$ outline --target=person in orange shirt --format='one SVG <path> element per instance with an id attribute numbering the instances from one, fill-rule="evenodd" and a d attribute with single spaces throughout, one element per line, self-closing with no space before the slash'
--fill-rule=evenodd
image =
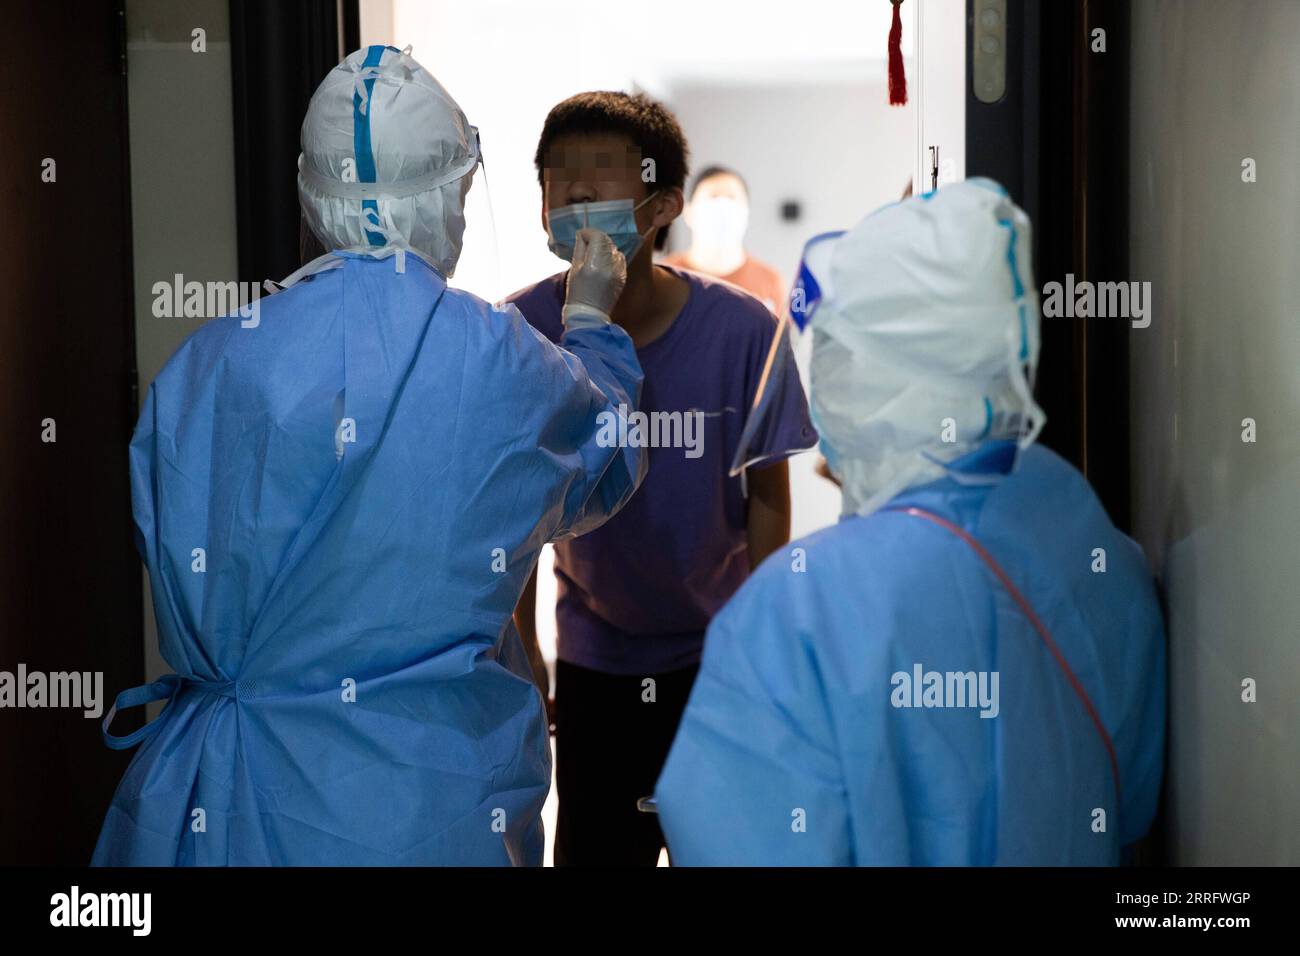
<path id="1" fill-rule="evenodd" d="M 743 244 L 749 216 L 749 198 L 747 186 L 738 172 L 725 166 L 715 165 L 705 168 L 695 177 L 684 218 L 691 231 L 691 244 L 687 250 L 670 254 L 662 259 L 665 264 L 707 274 L 739 287 L 757 297 L 773 312 L 778 313 L 786 307 L 787 286 L 775 268 L 749 255 Z"/>

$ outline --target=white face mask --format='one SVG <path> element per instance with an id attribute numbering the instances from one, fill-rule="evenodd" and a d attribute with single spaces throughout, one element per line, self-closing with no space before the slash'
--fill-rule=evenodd
<path id="1" fill-rule="evenodd" d="M 692 239 L 704 246 L 712 248 L 727 248 L 741 245 L 747 229 L 749 214 L 748 206 L 741 199 L 718 196 L 693 201 L 691 213 Z"/>

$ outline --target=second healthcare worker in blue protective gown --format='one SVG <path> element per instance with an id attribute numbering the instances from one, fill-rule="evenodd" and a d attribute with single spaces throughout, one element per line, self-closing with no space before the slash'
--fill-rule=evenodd
<path id="1" fill-rule="evenodd" d="M 1082 474 L 1033 441 L 1044 420 L 1029 391 L 1039 343 L 1028 221 L 995 183 L 975 180 L 884 208 L 847 233 L 810 243 L 794 300 L 812 328 L 811 402 L 830 468 L 843 485 L 845 517 L 766 561 L 711 624 L 700 674 L 656 791 L 662 826 L 675 864 L 852 865 L 1114 865 L 1152 823 L 1162 776 L 1165 700 L 1163 627 L 1150 575 L 1138 546 L 1114 528 Z"/>
<path id="2" fill-rule="evenodd" d="M 252 317 L 215 319 L 182 345 L 150 388 L 131 447 L 135 521 L 152 588 L 162 653 L 177 674 L 119 696 L 116 710 L 166 698 L 161 717 L 126 738 L 105 735 L 113 746 L 140 745 L 107 813 L 93 862 L 106 865 L 541 864 L 543 838 L 539 815 L 552 776 L 543 706 L 510 616 L 544 543 L 597 526 L 631 497 L 645 470 L 638 453 L 597 442 L 599 413 L 638 398 L 641 374 L 630 338 L 606 318 L 621 288 L 622 256 L 598 235 L 574 256 L 562 351 L 533 331 L 513 306 L 499 310 L 446 284 L 460 251 L 463 201 L 479 156 L 475 132 L 446 91 L 407 54 L 375 46 L 348 57 L 321 83 L 304 122 L 298 191 L 311 228 L 332 253 L 306 268 Z"/>

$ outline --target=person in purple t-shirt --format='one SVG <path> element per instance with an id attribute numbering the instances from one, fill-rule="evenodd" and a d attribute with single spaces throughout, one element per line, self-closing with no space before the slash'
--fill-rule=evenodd
<path id="1" fill-rule="evenodd" d="M 688 151 L 680 126 L 666 107 L 644 96 L 595 91 L 571 97 L 550 110 L 538 144 L 536 160 L 551 250 L 564 257 L 572 228 L 589 225 L 609 233 L 627 257 L 627 284 L 611 318 L 631 335 L 645 375 L 640 409 L 608 421 L 608 441 L 648 446 L 649 473 L 625 509 L 600 529 L 556 545 L 558 656 L 554 705 L 559 806 L 555 854 L 556 865 L 655 865 L 664 842 L 655 815 L 637 812 L 637 800 L 652 793 L 695 678 L 708 623 L 761 561 L 790 538 L 790 500 L 786 454 L 815 445 L 817 439 L 793 361 L 774 363 L 779 374 L 792 376 L 776 424 L 761 437 L 764 465 L 732 478 L 728 473 L 778 325 L 761 301 L 727 283 L 652 262 L 652 249 L 682 210 Z M 509 297 L 531 324 L 558 344 L 566 273 L 559 273 Z M 536 570 L 515 616 L 545 696 L 546 677 L 535 637 Z"/>

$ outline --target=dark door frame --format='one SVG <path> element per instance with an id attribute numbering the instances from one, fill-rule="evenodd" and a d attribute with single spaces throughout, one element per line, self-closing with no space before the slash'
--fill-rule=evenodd
<path id="1" fill-rule="evenodd" d="M 1072 274 L 1078 282 L 1128 280 L 1129 10 L 1121 0 L 1007 0 L 1007 93 L 993 105 L 980 102 L 972 93 L 971 58 L 967 57 L 966 176 L 988 176 L 1002 183 L 1031 218 L 1034 230 L 1034 269 L 1039 287 Z M 1090 481 L 1115 524 L 1126 532 L 1130 526 L 1129 480 L 1128 323 L 1121 319 L 1044 318 L 1036 394 L 1049 419 L 1039 440 L 1077 466 Z M 1106 30 L 1106 53 L 1091 53 L 1091 29 Z M 972 49 L 976 0 L 967 0 L 967 50 Z"/>

